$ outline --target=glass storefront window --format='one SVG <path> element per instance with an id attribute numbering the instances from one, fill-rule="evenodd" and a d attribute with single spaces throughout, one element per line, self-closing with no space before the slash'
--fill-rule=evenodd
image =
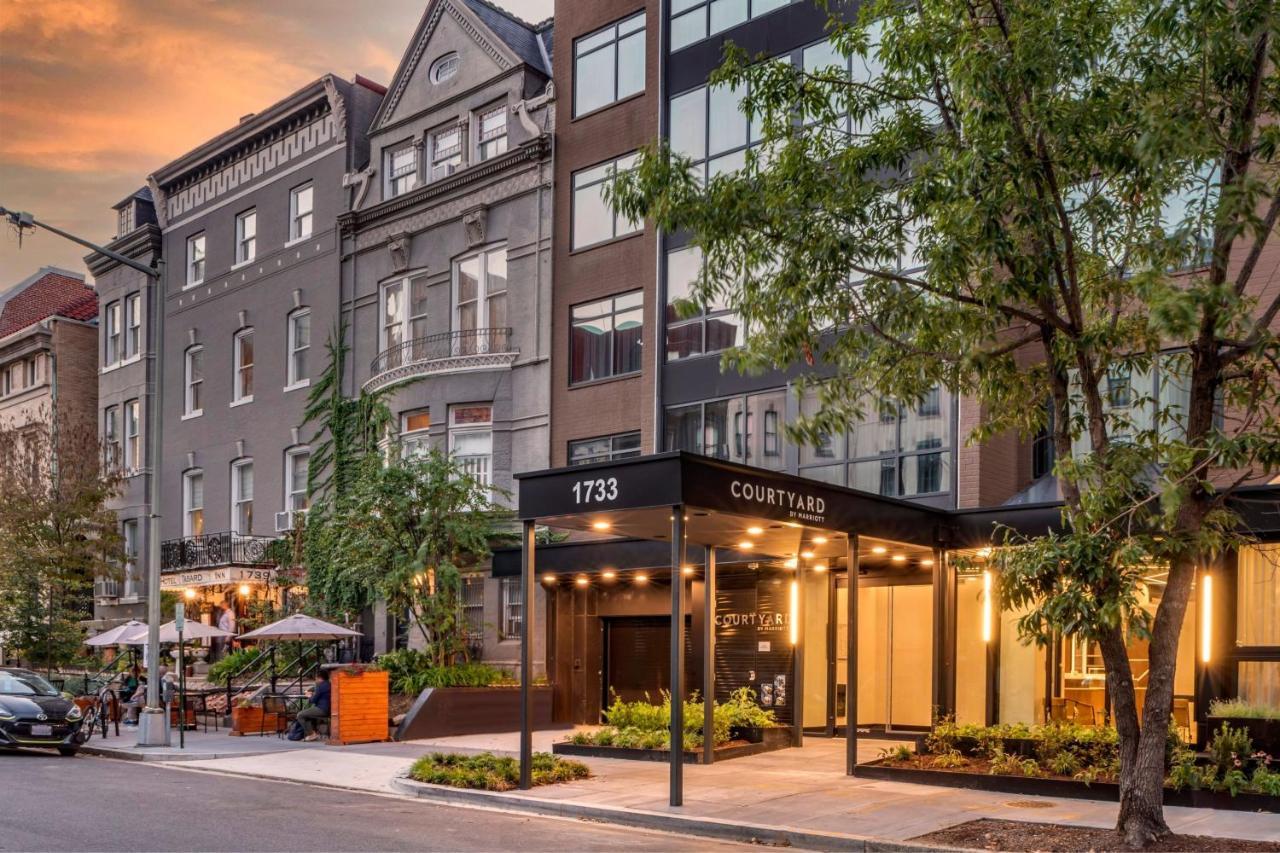
<path id="1" fill-rule="evenodd" d="M 1237 594 L 1237 646 L 1280 646 L 1280 543 L 1241 547 L 1238 556 Z"/>

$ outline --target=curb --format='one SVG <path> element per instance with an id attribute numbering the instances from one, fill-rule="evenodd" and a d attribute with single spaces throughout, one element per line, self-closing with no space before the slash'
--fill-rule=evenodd
<path id="1" fill-rule="evenodd" d="M 169 752 L 155 753 L 95 746 L 88 744 L 80 746 L 79 751 L 84 754 L 120 760 L 157 763 L 188 762 L 243 757 L 256 757 L 272 754 L 273 751 L 224 753 L 191 752 L 186 754 Z"/>
<path id="2" fill-rule="evenodd" d="M 933 853 L 958 849 L 840 833 L 813 831 L 790 827 L 770 826 L 703 817 L 691 817 L 669 813 L 603 806 L 575 800 L 549 800 L 516 793 L 464 789 L 423 783 L 397 776 L 390 783 L 395 790 L 421 799 L 453 804 L 461 804 L 554 817 L 582 819 L 663 832 L 738 842 L 814 850 L 847 851 L 893 851 L 897 853 Z"/>

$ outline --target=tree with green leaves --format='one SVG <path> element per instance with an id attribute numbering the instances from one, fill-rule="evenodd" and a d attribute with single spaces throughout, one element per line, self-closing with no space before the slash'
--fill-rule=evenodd
<path id="1" fill-rule="evenodd" d="M 94 579 L 119 577 L 125 558 L 116 516 L 106 505 L 119 489 L 119 472 L 103 463 L 103 453 L 94 428 L 61 421 L 57 430 L 51 429 L 52 418 L 42 417 L 27 425 L 0 427 L 0 579 L 0 632 L 23 659 L 35 666 L 52 668 L 72 660 L 81 650 L 84 633 L 80 622 L 92 618 Z"/>
<path id="2" fill-rule="evenodd" d="M 689 233 L 704 259 L 689 302 L 726 304 L 749 328 L 747 345 L 725 355 L 726 366 L 750 372 L 804 362 L 816 368 L 799 389 L 813 398 L 815 411 L 791 429 L 796 440 L 814 442 L 848 428 L 871 399 L 919 400 L 939 383 L 975 401 L 982 421 L 970 439 L 1046 433 L 1054 446 L 1066 533 L 1048 537 L 1003 539 L 1003 602 L 1026 612 L 1019 626 L 1024 639 L 1045 642 L 1055 631 L 1099 642 L 1122 749 L 1120 831 L 1129 844 L 1142 847 L 1167 834 L 1161 796 L 1177 644 L 1197 570 L 1243 538 L 1227 500 L 1234 490 L 1280 469 L 1280 292 L 1260 265 L 1280 212 L 1276 11 L 1272 0 L 905 0 L 866 0 L 855 15 L 833 4 L 829 50 L 806 51 L 803 65 L 750 57 L 731 45 L 712 82 L 741 94 L 752 149 L 739 171 L 705 176 L 705 151 L 655 146 L 612 189 L 611 200 L 629 218 L 647 217 L 668 233 Z M 1150 639 L 1150 668 L 1141 710 L 1125 645 L 1134 634 Z M 1141 604 L 1139 566 L 1168 570 L 1154 617 Z M 1168 393 L 1140 394 L 1132 378 L 1155 373 Z"/>

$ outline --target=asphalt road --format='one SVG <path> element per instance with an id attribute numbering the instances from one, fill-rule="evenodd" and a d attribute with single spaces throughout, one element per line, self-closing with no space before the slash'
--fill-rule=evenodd
<path id="1" fill-rule="evenodd" d="M 294 784 L 186 771 L 151 763 L 119 761 L 83 756 L 67 760 L 51 753 L 0 753 L 0 851 L 305 851 L 504 850 L 535 851 L 621 850 L 630 851 L 743 849 L 732 845 L 578 821 L 552 819 L 429 804 L 404 798 L 354 793 Z"/>

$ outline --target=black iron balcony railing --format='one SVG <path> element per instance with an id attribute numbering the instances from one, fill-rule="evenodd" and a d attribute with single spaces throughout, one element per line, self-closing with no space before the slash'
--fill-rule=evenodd
<path id="1" fill-rule="evenodd" d="M 445 363 L 441 370 L 451 369 L 447 362 L 474 357 L 481 359 L 488 356 L 517 354 L 518 350 L 513 343 L 512 329 L 508 327 L 474 329 L 441 333 L 407 341 L 380 352 L 371 364 L 371 373 L 374 377 L 401 368 L 438 362 Z"/>
<path id="2" fill-rule="evenodd" d="M 244 535 L 228 532 L 220 532 L 163 541 L 161 545 L 161 571 L 170 571 L 227 566 L 252 566 L 271 565 L 267 552 L 269 545 L 275 540 L 270 537 Z"/>

